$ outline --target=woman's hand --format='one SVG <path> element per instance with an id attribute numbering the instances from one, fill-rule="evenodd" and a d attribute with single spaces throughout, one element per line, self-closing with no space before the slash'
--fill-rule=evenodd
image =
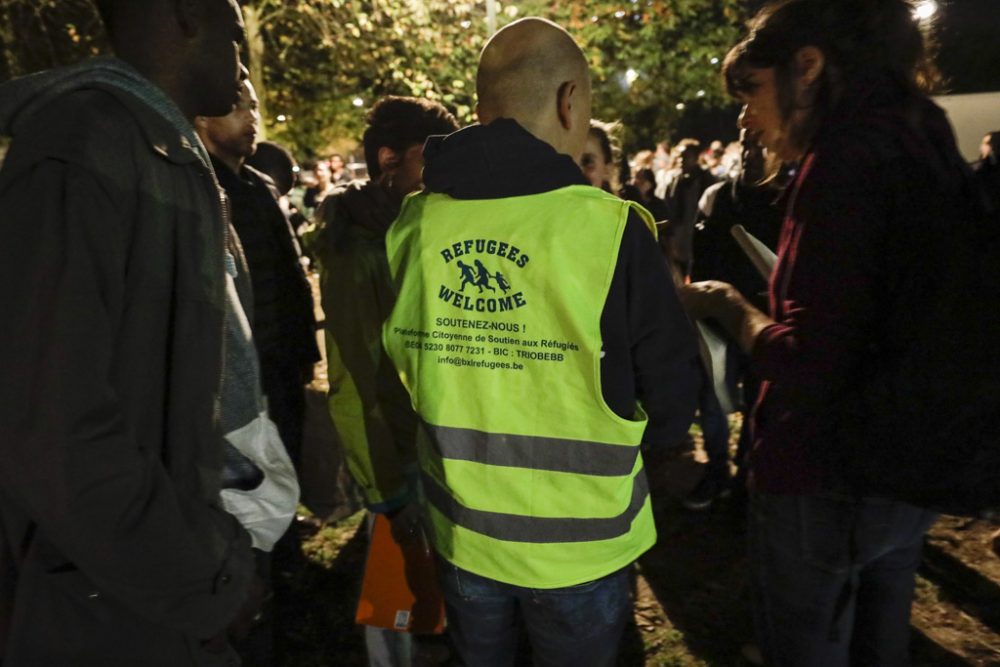
<path id="1" fill-rule="evenodd" d="M 695 319 L 714 319 L 724 328 L 745 353 L 751 354 L 760 332 L 775 323 L 770 317 L 755 308 L 730 284 L 718 281 L 703 281 L 684 286 L 678 290 L 683 305 L 690 316 Z"/>
<path id="2" fill-rule="evenodd" d="M 734 310 L 740 307 L 744 300 L 738 291 L 730 284 L 718 281 L 702 281 L 680 287 L 679 293 L 683 306 L 690 316 L 695 319 L 702 319 L 713 318 L 722 321 L 730 318 Z"/>

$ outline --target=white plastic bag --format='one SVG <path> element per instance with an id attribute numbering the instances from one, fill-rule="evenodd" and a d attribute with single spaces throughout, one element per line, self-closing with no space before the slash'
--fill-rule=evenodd
<path id="1" fill-rule="evenodd" d="M 299 484 L 292 464 L 275 425 L 264 410 L 252 421 L 243 427 L 227 434 L 226 439 L 264 473 L 264 481 L 254 489 L 247 491 L 224 489 L 221 496 L 226 511 L 235 516 L 251 535 L 254 548 L 269 552 L 287 529 L 295 515 L 300 495 Z"/>

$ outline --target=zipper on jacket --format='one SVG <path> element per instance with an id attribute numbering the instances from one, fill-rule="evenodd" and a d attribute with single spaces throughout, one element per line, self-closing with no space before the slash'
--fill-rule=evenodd
<path id="1" fill-rule="evenodd" d="M 222 416 L 221 412 L 223 384 L 225 380 L 227 344 L 226 344 L 228 317 L 226 278 L 228 271 L 226 256 L 228 252 L 229 240 L 229 218 L 230 214 L 228 198 L 224 190 L 219 183 L 211 167 L 201 162 L 202 171 L 209 185 L 209 189 L 218 203 L 218 212 L 221 217 L 222 228 L 220 257 L 221 261 L 221 294 L 222 322 L 221 359 L 215 404 L 213 410 L 215 420 L 222 426 Z"/>
<path id="2" fill-rule="evenodd" d="M 225 379 L 227 351 L 227 338 L 229 310 L 228 301 L 229 297 L 227 288 L 229 275 L 228 270 L 227 254 L 229 254 L 229 236 L 230 214 L 228 200 L 228 196 L 218 183 L 213 173 L 213 182 L 218 195 L 222 217 L 222 281 L 223 289 L 222 350 L 219 385 L 219 398 L 216 402 L 217 418 L 221 426 L 222 421 L 221 406 L 222 402 L 221 398 Z"/>

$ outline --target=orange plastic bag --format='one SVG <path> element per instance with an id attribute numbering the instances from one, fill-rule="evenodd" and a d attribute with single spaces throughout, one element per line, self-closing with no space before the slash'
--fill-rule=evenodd
<path id="1" fill-rule="evenodd" d="M 432 553 L 426 548 L 408 548 L 405 554 L 399 544 L 393 539 L 390 522 L 384 515 L 376 515 L 374 523 L 360 598 L 355 619 L 356 623 L 418 634 L 439 634 L 443 632 L 445 619 L 443 598 L 439 587 Z"/>

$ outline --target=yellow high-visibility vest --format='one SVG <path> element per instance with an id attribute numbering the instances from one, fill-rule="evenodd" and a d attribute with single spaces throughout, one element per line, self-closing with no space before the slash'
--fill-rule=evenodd
<path id="1" fill-rule="evenodd" d="M 639 445 L 648 418 L 638 404 L 630 420 L 616 415 L 604 401 L 600 382 L 601 316 L 611 283 L 629 210 L 637 210 L 655 235 L 652 218 L 643 208 L 587 186 L 571 186 L 541 194 L 492 200 L 457 200 L 441 194 L 411 194 L 387 236 L 388 259 L 399 296 L 383 331 L 383 344 L 396 366 L 423 425 L 418 443 L 429 538 L 442 557 L 465 570 L 510 584 L 536 588 L 559 588 L 594 580 L 628 565 L 655 542 L 656 536 Z"/>

